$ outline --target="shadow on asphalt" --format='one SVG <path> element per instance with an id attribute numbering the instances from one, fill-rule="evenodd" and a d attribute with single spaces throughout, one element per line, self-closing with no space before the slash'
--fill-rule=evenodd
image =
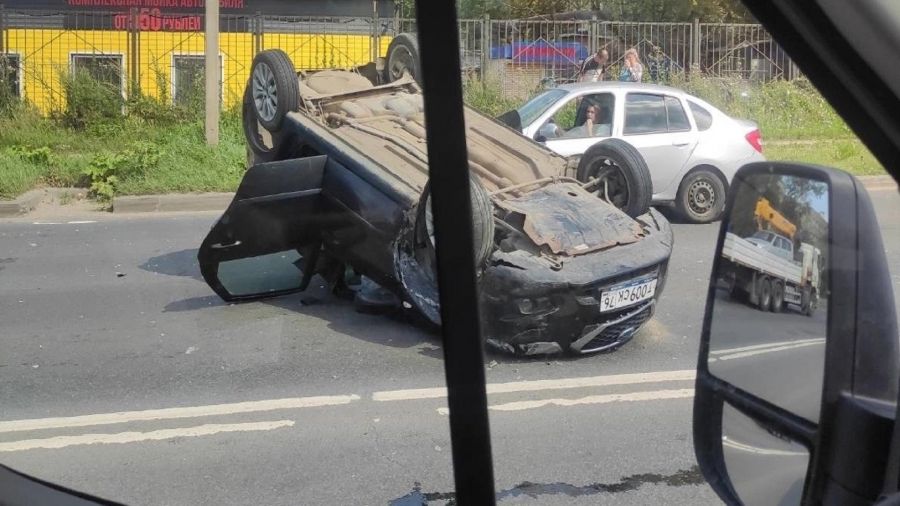
<path id="1" fill-rule="evenodd" d="M 164 307 L 163 312 L 187 312 L 225 306 L 240 306 L 246 304 L 265 304 L 293 312 L 326 320 L 331 330 L 366 341 L 391 347 L 404 348 L 426 345 L 419 353 L 434 358 L 443 359 L 442 338 L 439 330 L 415 310 L 399 308 L 376 314 L 368 314 L 358 311 L 353 303 L 329 292 L 323 281 L 316 276 L 307 292 L 251 302 L 229 304 L 210 291 L 210 295 L 188 298 L 171 302 Z M 189 277 L 204 283 L 197 259 L 198 249 L 194 248 L 177 251 L 152 257 L 138 267 L 143 270 L 173 276 Z M 521 357 L 509 355 L 486 347 L 485 362 L 495 361 L 500 364 L 514 364 L 553 360 L 563 362 L 588 359 L 614 353 L 615 350 L 584 356 L 573 356 L 564 354 Z"/>
<path id="2" fill-rule="evenodd" d="M 192 311 L 212 307 L 223 306 L 227 304 L 226 302 L 216 295 L 212 295 L 208 296 L 194 297 L 172 302 L 166 305 L 163 312 L 179 312 Z"/>
<path id="3" fill-rule="evenodd" d="M 144 263 L 138 266 L 139 268 L 146 271 L 175 276 L 190 277 L 197 280 L 203 281 L 199 266 L 197 259 L 197 248 L 192 248 L 168 253 L 150 258 Z"/>
<path id="4" fill-rule="evenodd" d="M 653 207 L 662 214 L 671 224 L 690 224 L 676 209 L 675 207 L 670 206 L 665 206 L 661 205 Z"/>

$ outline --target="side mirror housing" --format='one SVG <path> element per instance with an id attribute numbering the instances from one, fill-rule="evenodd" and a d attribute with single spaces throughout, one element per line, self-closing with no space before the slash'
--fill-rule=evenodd
<path id="1" fill-rule="evenodd" d="M 879 228 L 869 196 L 858 180 L 841 171 L 810 165 L 763 162 L 745 165 L 735 176 L 719 235 L 707 299 L 697 372 L 693 422 L 695 451 L 705 478 L 727 504 L 870 504 L 887 490 L 888 463 L 900 457 L 900 437 L 892 435 L 897 408 L 900 355 L 893 291 Z"/>
<path id="2" fill-rule="evenodd" d="M 551 122 L 547 122 L 539 128 L 538 132 L 535 135 L 535 139 L 539 142 L 546 142 L 547 139 L 559 137 L 560 133 L 560 129 L 555 123 Z"/>

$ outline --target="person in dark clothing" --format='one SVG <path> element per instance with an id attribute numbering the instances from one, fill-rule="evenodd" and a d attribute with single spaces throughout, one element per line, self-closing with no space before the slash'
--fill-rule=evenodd
<path id="1" fill-rule="evenodd" d="M 601 48 L 598 52 L 581 63 L 578 80 L 580 82 L 593 82 L 605 80 L 607 71 L 609 64 L 609 56 L 608 52 L 605 48 Z"/>

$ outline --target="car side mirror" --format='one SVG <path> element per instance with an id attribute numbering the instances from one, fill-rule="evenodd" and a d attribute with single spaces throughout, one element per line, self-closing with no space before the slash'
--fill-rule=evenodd
<path id="1" fill-rule="evenodd" d="M 535 140 L 539 142 L 546 142 L 547 139 L 559 137 L 559 128 L 556 124 L 551 122 L 548 122 L 541 126 L 535 136 Z"/>
<path id="2" fill-rule="evenodd" d="M 870 504 L 885 491 L 887 458 L 900 450 L 900 438 L 892 436 L 898 394 L 898 334 L 892 286 L 879 229 L 869 196 L 858 180 L 843 172 L 816 166 L 763 162 L 745 165 L 735 176 L 721 225 L 709 287 L 697 371 L 693 424 L 695 451 L 704 477 L 727 504 L 765 505 L 836 504 Z"/>

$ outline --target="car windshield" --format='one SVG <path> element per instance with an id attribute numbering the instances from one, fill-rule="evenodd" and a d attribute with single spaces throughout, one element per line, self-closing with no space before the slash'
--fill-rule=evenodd
<path id="1" fill-rule="evenodd" d="M 442 202 L 430 168 L 450 121 L 426 115 L 426 104 L 442 101 L 424 87 L 415 1 L 296 2 L 281 0 L 219 2 L 218 35 L 201 2 L 121 2 L 0 0 L 0 464 L 66 487 L 126 504 L 456 504 L 445 354 L 457 343 L 444 340 L 449 320 L 479 324 L 497 496 L 501 504 L 720 504 L 698 468 L 692 441 L 692 404 L 708 284 L 734 174 L 745 164 L 779 159 L 830 166 L 852 173 L 871 196 L 893 273 L 900 272 L 900 199 L 893 179 L 763 27 L 737 2 L 681 2 L 676 9 L 655 9 L 656 3 L 540 2 L 457 2 L 461 81 L 465 116 L 469 202 L 454 206 L 453 224 L 472 220 L 471 250 L 452 257 L 437 254 L 444 238 L 432 210 Z M 445 314 L 440 280 L 461 281 L 460 267 L 441 272 L 440 262 L 466 262 L 470 254 L 475 268 L 472 294 L 479 314 Z M 643 99 L 632 108 L 617 84 L 561 105 L 573 82 L 663 84 L 697 97 L 702 111 L 654 86 L 639 86 Z M 552 125 L 576 131 L 538 141 L 495 120 L 515 110 L 526 128 L 557 104 Z M 799 263 L 804 239 L 771 225 L 793 242 Z M 783 316 L 753 311 L 746 323 Z M 749 219 L 739 238 L 759 229 Z M 790 203 L 770 197 L 774 210 Z M 751 235 L 771 242 L 771 231 Z"/>
<path id="2" fill-rule="evenodd" d="M 523 127 L 530 125 L 540 117 L 545 112 L 568 93 L 560 89 L 551 89 L 541 93 L 521 106 L 517 109 L 519 113 Z"/>
<path id="3" fill-rule="evenodd" d="M 763 231 L 758 231 L 751 236 L 751 238 L 759 239 L 764 242 L 772 242 L 774 236 L 772 233 Z"/>

